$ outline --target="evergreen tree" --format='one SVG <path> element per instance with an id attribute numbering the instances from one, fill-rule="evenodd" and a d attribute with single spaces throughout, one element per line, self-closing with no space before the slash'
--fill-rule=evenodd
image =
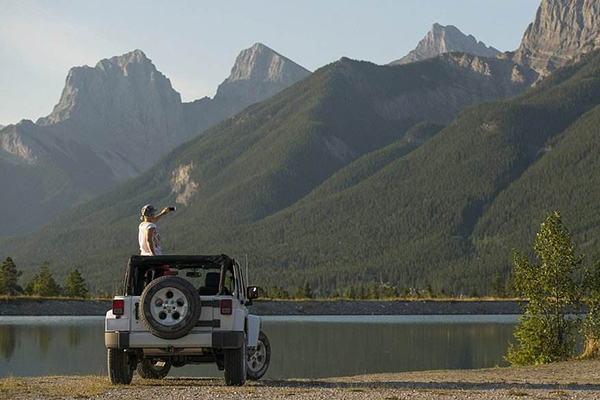
<path id="1" fill-rule="evenodd" d="M 79 271 L 76 269 L 69 273 L 66 282 L 64 290 L 64 294 L 68 297 L 77 298 L 87 298 L 89 295 L 89 291 L 86 283 Z"/>
<path id="2" fill-rule="evenodd" d="M 428 282 L 426 282 L 424 291 L 426 296 L 430 298 L 435 298 L 435 295 L 432 288 L 431 284 Z"/>
<path id="3" fill-rule="evenodd" d="M 294 297 L 297 299 L 312 299 L 313 297 L 313 293 L 310 284 L 307 282 L 304 283 L 306 284 L 302 285 L 301 285 L 296 288 L 295 295 Z"/>
<path id="4" fill-rule="evenodd" d="M 364 300 L 366 297 L 366 291 L 364 285 L 364 284 L 361 283 L 359 287 L 359 289 L 356 297 L 358 298 L 356 299 Z"/>
<path id="5" fill-rule="evenodd" d="M 349 288 L 348 287 L 344 293 L 344 298 L 347 299 L 353 300 L 356 299 L 357 296 L 356 291 L 353 284 Z"/>
<path id="6" fill-rule="evenodd" d="M 508 273 L 505 280 L 504 288 L 504 292 L 506 297 L 512 298 L 516 296 L 516 294 L 514 286 L 514 278 L 513 273 Z"/>
<path id="7" fill-rule="evenodd" d="M 529 300 L 524 315 L 520 317 L 515 336 L 519 345 L 510 344 L 507 360 L 514 365 L 525 365 L 540 364 L 563 360 L 570 357 L 574 343 L 573 331 L 576 321 L 567 317 L 569 313 L 578 311 L 581 289 L 572 276 L 579 271 L 582 258 L 575 255 L 570 232 L 563 224 L 559 213 L 555 212 L 548 215 L 537 234 L 534 244 L 534 249 L 540 264 L 531 263 L 516 251 L 514 253 L 514 284 L 518 294 Z"/>
<path id="8" fill-rule="evenodd" d="M 42 296 L 47 297 L 55 296 L 59 296 L 61 292 L 61 289 L 54 279 L 50 271 L 50 266 L 48 262 L 45 262 L 41 264 L 39 272 L 30 282 L 28 285 L 28 289 L 30 292 L 30 294 Z"/>
<path id="9" fill-rule="evenodd" d="M 585 339 L 585 346 L 582 358 L 598 358 L 600 355 L 600 260 L 595 260 L 592 271 L 585 270 L 584 275 L 585 304 L 587 307 L 587 312 L 581 328 L 581 332 Z"/>
<path id="10" fill-rule="evenodd" d="M 330 299 L 337 299 L 341 298 L 341 296 L 337 289 L 334 289 L 329 296 Z"/>
<path id="11" fill-rule="evenodd" d="M 305 283 L 303 289 L 304 294 L 304 298 L 309 299 L 313 299 L 313 292 L 311 286 L 308 281 L 306 282 Z"/>
<path id="12" fill-rule="evenodd" d="M 385 299 L 389 299 L 398 298 L 399 296 L 398 290 L 394 287 L 388 284 L 384 284 L 381 289 L 380 298 Z"/>
<path id="13" fill-rule="evenodd" d="M 373 300 L 379 298 L 379 290 L 376 282 L 371 282 L 368 286 L 366 290 L 365 297 L 367 299 Z"/>
<path id="14" fill-rule="evenodd" d="M 502 298 L 506 297 L 505 286 L 505 284 L 501 273 L 499 269 L 496 269 L 496 270 L 492 278 L 491 287 L 491 295 L 496 297 L 498 298 Z"/>
<path id="15" fill-rule="evenodd" d="M 3 262 L 0 268 L 0 294 L 7 295 L 14 295 L 22 293 L 22 288 L 18 284 L 18 280 L 22 273 L 23 272 L 18 271 L 13 261 L 9 256 Z"/>

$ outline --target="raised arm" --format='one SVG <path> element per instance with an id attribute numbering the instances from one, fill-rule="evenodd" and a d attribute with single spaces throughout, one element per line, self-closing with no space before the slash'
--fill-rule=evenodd
<path id="1" fill-rule="evenodd" d="M 163 216 L 169 213 L 170 212 L 169 207 L 165 207 L 161 212 L 154 217 L 154 221 L 158 222 L 157 221 Z"/>

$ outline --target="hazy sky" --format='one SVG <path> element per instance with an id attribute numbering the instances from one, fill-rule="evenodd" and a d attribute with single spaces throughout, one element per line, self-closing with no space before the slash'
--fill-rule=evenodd
<path id="1" fill-rule="evenodd" d="M 517 49 L 526 26 L 533 20 L 540 0 L 285 0 L 143 1 L 104 0 L 100 1 L 58 0 L 44 1 L 0 0 L 0 124 L 15 123 L 24 118 L 33 119 L 49 114 L 60 96 L 68 70 L 73 66 L 94 65 L 99 60 L 140 48 L 171 81 L 175 89 L 181 93 L 184 101 L 191 101 L 206 95 L 213 96 L 219 83 L 227 77 L 239 51 L 257 42 L 261 42 L 310 70 L 314 70 L 343 56 L 383 64 L 399 58 L 415 47 L 434 22 L 455 25 L 464 32 L 502 51 Z"/>

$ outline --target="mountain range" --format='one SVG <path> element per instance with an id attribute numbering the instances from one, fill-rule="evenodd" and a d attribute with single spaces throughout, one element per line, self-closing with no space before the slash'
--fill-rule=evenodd
<path id="1" fill-rule="evenodd" d="M 310 72 L 258 42 L 239 55 L 229 77 L 221 84 L 214 99 L 205 98 L 193 103 L 182 103 L 180 94 L 174 90 L 170 82 L 140 50 L 98 62 L 95 67 L 75 67 L 69 71 L 61 98 L 51 114 L 35 122 L 24 120 L 17 124 L 6 127 L 0 131 L 0 177 L 4 190 L 0 200 L 0 207 L 8 214 L 0 224 L 2 236 L 27 232 L 51 220 L 54 216 L 115 187 L 118 183 L 137 176 L 153 165 L 170 150 L 196 136 L 206 129 L 251 104 L 265 99 L 308 76 Z"/>
<path id="2" fill-rule="evenodd" d="M 79 267 L 94 284 L 113 287 L 129 255 L 136 252 L 137 213 L 141 204 L 179 204 L 178 211 L 161 221 L 165 249 L 171 253 L 228 253 L 240 257 L 247 253 L 251 261 L 253 280 L 264 285 L 292 286 L 308 281 L 323 294 L 359 282 L 382 280 L 405 285 L 432 284 L 435 289 L 458 294 L 473 290 L 486 291 L 493 270 L 509 270 L 511 247 L 526 247 L 545 212 L 560 208 L 583 250 L 593 249 L 598 244 L 593 232 L 600 226 L 597 210 L 597 142 L 594 128 L 600 120 L 600 56 L 589 37 L 598 9 L 582 0 L 544 0 L 519 49 L 490 58 L 464 53 L 443 54 L 418 63 L 384 66 L 341 58 L 269 99 L 251 106 L 170 152 L 140 176 L 62 215 L 34 234 L 0 241 L 0 256 L 12 256 L 28 275 L 42 260 L 49 260 L 63 271 Z M 554 56 L 544 37 L 559 44 Z M 562 45 L 579 41 L 592 44 L 581 48 Z M 560 41 L 553 37 L 560 25 Z"/>

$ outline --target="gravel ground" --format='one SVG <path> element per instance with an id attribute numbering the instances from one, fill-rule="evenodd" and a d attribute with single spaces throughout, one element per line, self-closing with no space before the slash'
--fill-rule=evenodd
<path id="1" fill-rule="evenodd" d="M 498 368 L 478 370 L 431 371 L 406 373 L 369 375 L 353 377 L 316 380 L 272 380 L 252 382 L 241 388 L 226 387 L 222 379 L 189 379 L 175 378 L 158 381 L 145 381 L 135 378 L 131 386 L 111 388 L 103 377 L 71 377 L 11 378 L 0 380 L 0 398 L 11 399 L 41 399 L 58 398 L 73 399 L 90 398 L 99 400 L 150 399 L 170 400 L 203 399 L 321 399 L 325 400 L 342 399 L 484 399 L 600 399 L 600 361 L 575 361 L 542 366 L 514 368 Z M 86 386 L 93 388 L 86 392 Z"/>

